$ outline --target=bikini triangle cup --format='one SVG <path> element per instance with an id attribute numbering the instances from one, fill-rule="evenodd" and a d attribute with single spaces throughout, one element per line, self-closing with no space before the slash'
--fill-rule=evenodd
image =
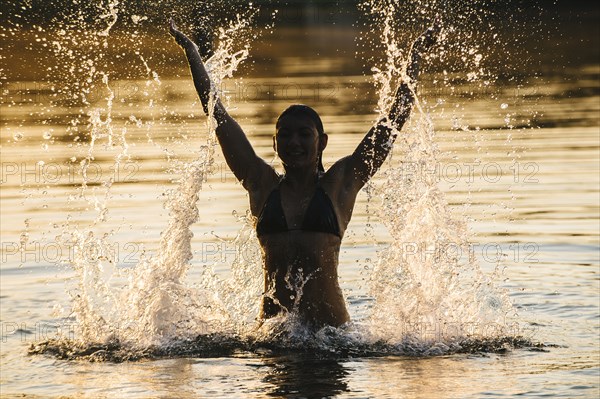
<path id="1" fill-rule="evenodd" d="M 279 233 L 297 230 L 329 233 L 341 237 L 338 221 L 333 205 L 329 197 L 321 187 L 318 185 L 305 213 L 301 229 L 289 229 L 281 202 L 281 195 L 279 187 L 276 187 L 269 195 L 260 213 L 256 226 L 257 237 L 269 234 Z"/>

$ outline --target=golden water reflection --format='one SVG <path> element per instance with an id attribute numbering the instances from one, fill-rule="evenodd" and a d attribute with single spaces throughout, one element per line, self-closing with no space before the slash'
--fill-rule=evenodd
<path id="1" fill-rule="evenodd" d="M 24 357 L 26 343 L 13 339 L 2 343 L 3 393 L 100 397 L 114 397 L 115 392 L 131 397 L 250 396 L 303 396 L 453 398 L 548 393 L 543 390 L 594 397 L 598 390 L 593 367 L 597 364 L 597 306 L 598 272 L 599 100 L 597 60 L 558 39 L 548 41 L 544 58 L 561 51 L 573 62 L 563 68 L 547 61 L 540 69 L 520 70 L 519 81 L 500 79 L 489 85 L 465 80 L 466 71 L 447 75 L 437 65 L 428 65 L 423 76 L 420 101 L 433 120 L 440 153 L 437 171 L 424 171 L 402 162 L 402 153 L 397 149 L 384 170 L 397 166 L 414 175 L 434 174 L 452 209 L 474 229 L 474 243 L 505 245 L 510 258 L 503 260 L 513 281 L 505 281 L 521 312 L 533 308 L 537 313 L 528 320 L 544 326 L 539 339 L 568 344 L 552 351 L 410 359 L 400 358 L 319 360 L 294 356 L 264 357 L 252 355 L 210 359 L 169 359 L 119 364 L 88 364 Z M 164 31 L 144 38 L 142 53 L 158 76 L 158 80 L 141 69 L 138 56 L 117 62 L 108 87 L 95 81 L 87 104 L 52 90 L 53 83 L 66 87 L 73 82 L 51 82 L 43 68 L 26 68 L 22 65 L 53 67 L 63 62 L 33 45 L 29 52 L 21 49 L 35 41 L 35 31 L 23 31 L 12 48 L 16 53 L 6 60 L 8 79 L 2 82 L 0 146 L 2 155 L 1 207 L 2 263 L 2 321 L 51 319 L 52 302 L 68 302 L 64 281 L 71 275 L 57 263 L 22 253 L 8 244 L 19 244 L 24 230 L 34 239 L 54 239 L 69 214 L 72 227 L 91 225 L 99 212 L 88 202 L 75 196 L 83 180 L 79 166 L 89 151 L 89 116 L 92 110 L 105 118 L 110 110 L 113 131 L 126 137 L 129 156 L 114 173 L 114 157 L 122 150 L 97 143 L 88 194 L 103 198 L 107 178 L 116 176 L 109 198 L 109 222 L 97 228 L 98 234 L 113 232 L 116 242 L 142 244 L 152 253 L 168 220 L 161 196 L 177 176 L 168 172 L 173 160 L 194 160 L 199 147 L 206 144 L 206 125 L 182 55 Z M 376 91 L 361 60 L 354 57 L 356 28 L 280 27 L 278 33 L 252 45 L 253 62 L 220 88 L 229 98 L 231 111 L 243 126 L 260 156 L 277 164 L 270 142 L 275 118 L 289 103 L 306 102 L 319 110 L 331 139 L 324 158 L 326 165 L 350 153 L 376 118 Z M 244 213 L 248 206 L 244 191 L 228 171 L 218 150 L 214 170 L 200 194 L 201 219 L 194 227 L 196 252 L 189 279 L 197 279 L 203 266 L 217 262 L 216 272 L 227 273 L 228 262 L 200 256 L 204 244 L 234 237 L 241 226 L 231 212 Z M 365 292 L 364 269 L 391 238 L 374 211 L 380 198 L 361 193 L 342 248 L 340 276 L 353 313 Z M 507 246 L 531 244 L 540 246 L 533 263 Z M 125 38 L 106 57 L 125 51 Z M 381 174 L 374 179 L 375 186 L 383 184 Z M 589 37 L 591 29 L 583 29 L 580 37 Z M 106 99 L 113 92 L 112 109 Z"/>

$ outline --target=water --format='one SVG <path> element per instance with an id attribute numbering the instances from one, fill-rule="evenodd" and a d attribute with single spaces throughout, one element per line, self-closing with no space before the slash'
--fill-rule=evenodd
<path id="1" fill-rule="evenodd" d="M 514 50 L 530 59 L 497 61 L 514 20 L 492 32 L 504 39 L 489 49 L 485 35 L 466 42 L 448 54 L 471 57 L 458 68 L 449 60 L 432 60 L 424 72 L 420 103 L 423 117 L 412 121 L 397 143 L 391 160 L 360 197 L 340 255 L 340 277 L 355 325 L 341 331 L 323 330 L 315 336 L 287 325 L 265 337 L 250 332 L 260 296 L 256 245 L 246 219 L 247 199 L 213 146 L 180 52 L 164 32 L 154 32 L 139 18 L 113 20 L 110 1 L 90 43 L 108 49 L 101 55 L 81 47 L 93 61 L 73 76 L 90 76 L 74 89 L 67 68 L 47 84 L 42 71 L 8 68 L 2 107 L 2 395 L 110 397 L 117 391 L 126 397 L 268 395 L 367 397 L 424 397 L 537 396 L 595 397 L 598 393 L 598 67 L 596 59 L 565 43 L 560 49 L 571 62 L 559 70 L 535 48 Z M 271 144 L 274 118 L 290 102 L 307 102 L 319 109 L 330 137 L 325 164 L 349 153 L 376 117 L 374 109 L 385 92 L 385 73 L 378 93 L 370 77 L 374 63 L 386 72 L 385 47 L 366 49 L 355 36 L 372 45 L 379 34 L 347 23 L 360 17 L 350 10 L 334 15 L 326 8 L 304 8 L 296 14 L 280 9 L 281 24 L 272 28 L 287 44 L 265 31 L 256 39 L 242 35 L 226 53 L 250 49 L 251 58 L 236 73 L 242 80 L 226 80 L 219 86 L 230 94 L 230 108 L 250 136 L 259 155 L 274 160 Z M 60 29 L 30 28 L 20 39 L 24 49 L 61 35 Z M 47 355 L 26 355 L 30 344 L 46 345 L 51 338 L 83 338 L 78 344 L 51 341 Z M 561 46 L 559 38 L 542 28 L 540 46 Z M 577 25 L 563 22 L 571 37 L 592 40 Z M 399 42 L 416 33 L 420 18 L 398 33 Z M 133 27 L 144 31 L 143 44 L 123 34 Z M 119 56 L 131 61 L 127 68 L 103 63 Z M 13 45 L 14 59 L 27 59 L 32 53 Z M 535 10 L 535 27 L 554 14 L 541 15 Z M 454 345 L 467 332 L 480 338 Z M 271 22 L 271 9 L 264 7 L 259 17 Z M 65 57 L 70 47 L 63 43 L 57 55 Z M 82 356 L 85 361 L 59 360 L 67 356 Z M 129 359 L 133 362 L 113 363 L 92 361 Z M 69 91 L 86 95 L 72 102 Z M 506 78 L 496 72 L 501 64 L 508 72 Z M 206 176 L 185 173 L 210 169 Z M 199 212 L 195 221 L 196 192 Z M 401 208 L 405 217 L 393 216 Z"/>

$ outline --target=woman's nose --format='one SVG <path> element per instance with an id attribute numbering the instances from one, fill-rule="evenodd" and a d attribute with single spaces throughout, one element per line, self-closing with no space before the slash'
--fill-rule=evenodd
<path id="1" fill-rule="evenodd" d="M 300 138 L 299 134 L 295 133 L 294 133 L 290 135 L 289 145 L 300 145 Z"/>

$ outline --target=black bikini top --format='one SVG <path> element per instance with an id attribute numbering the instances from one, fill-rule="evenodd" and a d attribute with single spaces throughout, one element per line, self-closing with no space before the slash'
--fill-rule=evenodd
<path id="1" fill-rule="evenodd" d="M 275 188 L 270 194 L 265 203 L 258 218 L 256 226 L 257 237 L 263 236 L 261 235 L 285 232 L 296 230 L 320 232 L 333 234 L 341 238 L 338 222 L 333 205 L 329 197 L 321 187 L 317 186 L 315 193 L 308 206 L 300 229 L 289 229 L 281 202 L 281 195 L 279 187 Z"/>

